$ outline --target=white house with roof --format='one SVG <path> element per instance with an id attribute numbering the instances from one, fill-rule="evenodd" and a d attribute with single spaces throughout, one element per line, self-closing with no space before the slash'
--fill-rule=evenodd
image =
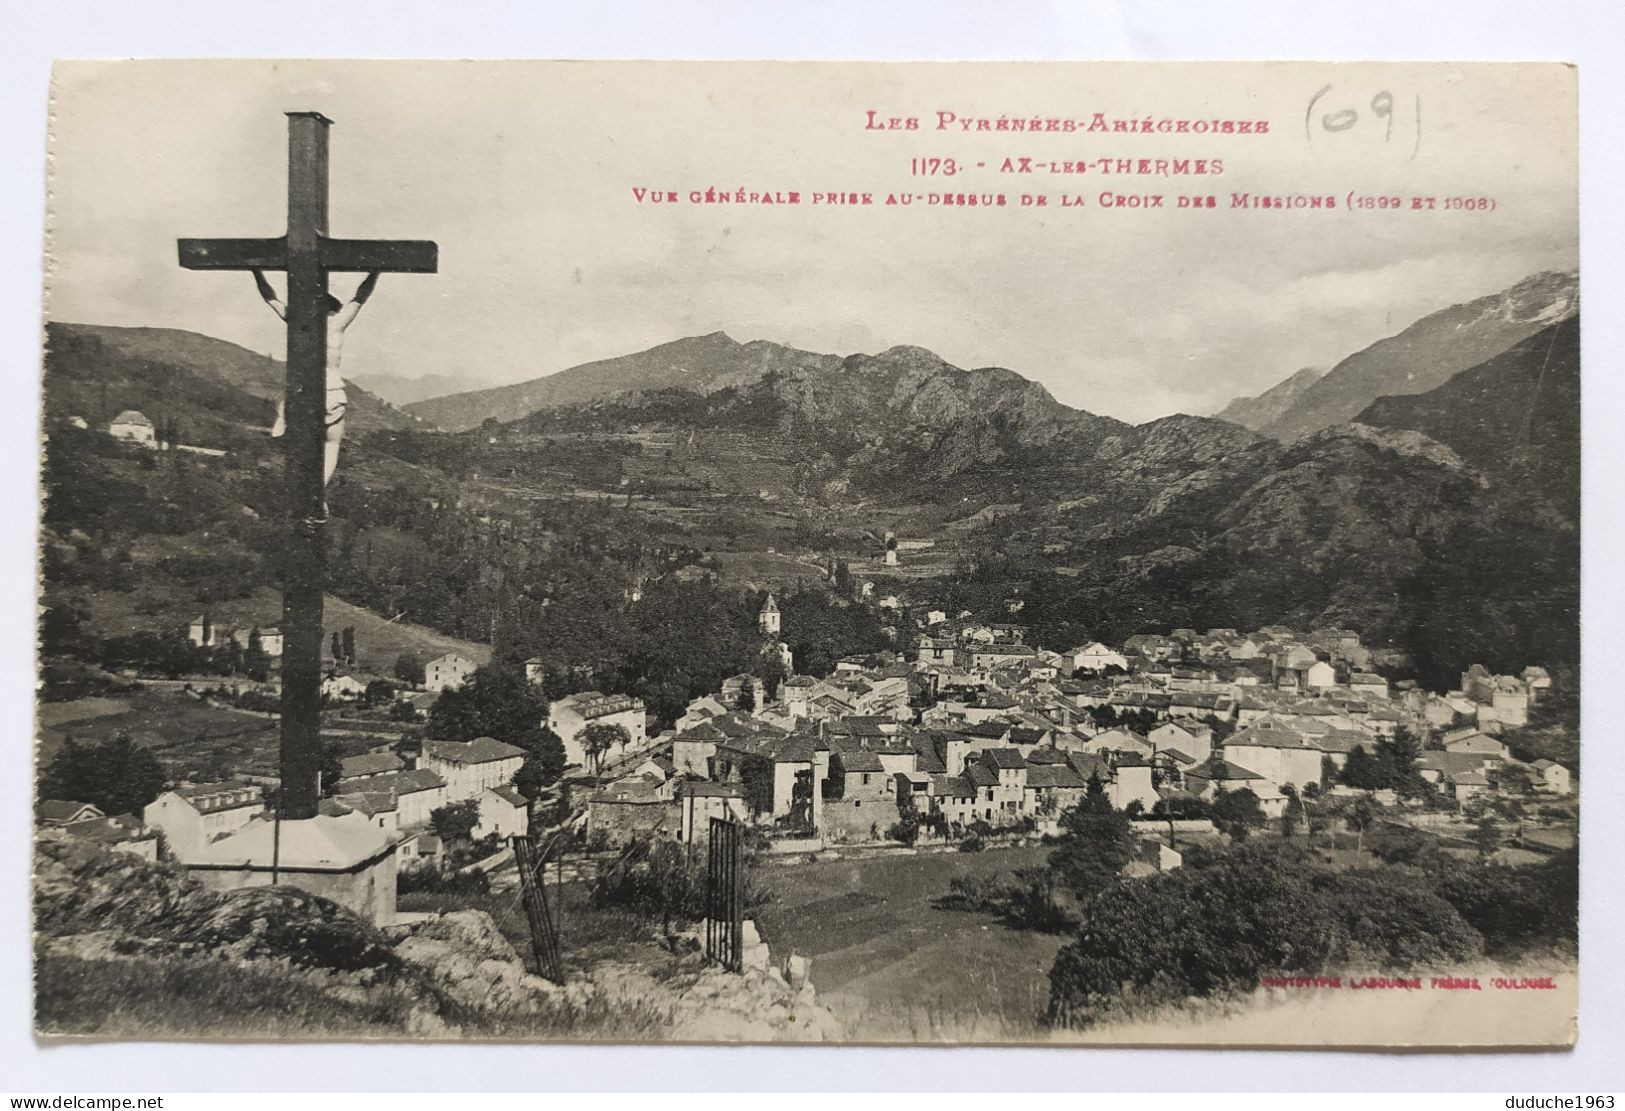
<path id="1" fill-rule="evenodd" d="M 1128 663 L 1124 655 L 1097 641 L 1073 649 L 1069 652 L 1063 654 L 1073 670 L 1101 671 L 1110 666 L 1114 666 L 1123 670 L 1128 671 Z"/>
<path id="2" fill-rule="evenodd" d="M 1337 684 L 1336 670 L 1329 662 L 1318 660 L 1305 670 L 1305 685 L 1311 688 L 1322 689 L 1333 687 Z"/>
<path id="3" fill-rule="evenodd" d="M 1152 729 L 1146 737 L 1157 751 L 1173 749 L 1191 757 L 1196 764 L 1205 761 L 1212 752 L 1213 727 L 1190 719 L 1165 722 Z"/>
<path id="4" fill-rule="evenodd" d="M 1501 676 L 1496 679 L 1488 705 L 1480 705 L 1477 709 L 1477 719 L 1481 725 L 1493 723 L 1515 728 L 1527 725 L 1530 702 L 1529 692 L 1521 680 L 1506 676 Z"/>
<path id="5" fill-rule="evenodd" d="M 265 809 L 262 788 L 236 781 L 207 784 L 178 787 L 161 794 L 143 810 L 142 820 L 145 825 L 163 832 L 171 852 L 184 863 L 213 841 L 244 826 Z"/>
<path id="6" fill-rule="evenodd" d="M 1475 729 L 1462 729 L 1446 733 L 1442 739 L 1442 747 L 1446 752 L 1479 754 L 1503 761 L 1509 759 L 1510 752 L 1507 746 L 1496 738 Z"/>
<path id="7" fill-rule="evenodd" d="M 331 899 L 376 924 L 389 924 L 395 914 L 398 833 L 378 828 L 366 813 L 345 807 L 343 812 L 277 823 L 258 816 L 222 837 L 198 848 L 189 858 L 183 858 L 189 873 L 211 891 L 270 885 L 273 879 Z"/>
<path id="8" fill-rule="evenodd" d="M 472 660 L 456 652 L 450 652 L 428 662 L 425 666 L 425 688 L 430 691 L 440 691 L 460 688 L 473 675 L 478 665 Z"/>
<path id="9" fill-rule="evenodd" d="M 246 651 L 250 646 L 257 627 L 261 649 L 270 659 L 279 659 L 283 653 L 284 638 L 279 626 L 273 624 L 260 627 L 251 626 L 246 628 L 240 627 L 232 630 L 231 639 Z"/>
<path id="10" fill-rule="evenodd" d="M 1225 739 L 1222 750 L 1224 758 L 1261 775 L 1265 782 L 1278 786 L 1289 784 L 1297 786 L 1320 782 L 1323 752 L 1308 743 L 1302 733 L 1265 718 Z"/>
<path id="11" fill-rule="evenodd" d="M 222 644 L 228 639 L 228 630 L 212 621 L 205 613 L 193 619 L 189 624 L 187 630 L 188 641 L 195 647 L 207 648 Z"/>
<path id="12" fill-rule="evenodd" d="M 1535 783 L 1536 789 L 1545 793 L 1564 795 L 1571 793 L 1572 788 L 1570 770 L 1553 760 L 1541 759 L 1533 762 L 1530 766 L 1535 774 Z"/>
<path id="13" fill-rule="evenodd" d="M 1258 773 L 1229 760 L 1213 755 L 1201 764 L 1185 772 L 1183 776 L 1188 791 L 1203 799 L 1211 799 L 1221 792 L 1247 788 L 1256 792 L 1263 785 L 1264 777 Z"/>
<path id="14" fill-rule="evenodd" d="M 398 772 L 405 769 L 405 764 L 399 755 L 391 751 L 379 751 L 343 758 L 341 762 L 340 785 L 345 786 L 356 785 L 369 778 Z"/>
<path id="15" fill-rule="evenodd" d="M 1529 666 L 1522 671 L 1520 676 L 1528 692 L 1530 705 L 1534 704 L 1551 690 L 1553 683 L 1551 676 L 1542 666 Z"/>
<path id="16" fill-rule="evenodd" d="M 336 700 L 352 700 L 360 698 L 365 692 L 367 686 L 352 674 L 335 672 L 324 677 L 320 685 L 320 693 L 324 698 Z"/>
<path id="17" fill-rule="evenodd" d="M 524 796 L 510 784 L 483 789 L 478 796 L 479 818 L 472 832 L 476 838 L 494 835 L 505 838 L 526 835 L 529 830 L 529 805 Z"/>
<path id="18" fill-rule="evenodd" d="M 36 807 L 36 821 L 42 826 L 63 826 L 77 822 L 97 819 L 105 817 L 104 812 L 92 804 L 70 800 L 46 799 L 39 802 Z"/>
<path id="19" fill-rule="evenodd" d="M 583 766 L 587 763 L 587 753 L 579 735 L 590 725 L 599 724 L 619 725 L 626 731 L 629 739 L 627 744 L 603 753 L 601 759 L 607 762 L 640 748 L 646 743 L 646 707 L 642 700 L 633 696 L 607 694 L 597 691 L 587 691 L 567 696 L 550 703 L 546 725 L 563 741 L 568 764 Z"/>
<path id="20" fill-rule="evenodd" d="M 110 422 L 108 430 L 111 437 L 149 447 L 156 447 L 157 443 L 154 423 L 138 410 L 128 409 L 121 412 Z"/>
<path id="21" fill-rule="evenodd" d="M 62 832 L 74 838 L 107 850 L 127 853 L 151 862 L 157 862 L 159 839 L 155 831 L 149 831 L 134 815 L 121 815 L 88 817 L 59 826 Z"/>
<path id="22" fill-rule="evenodd" d="M 1356 672 L 1350 676 L 1348 685 L 1353 693 L 1369 698 L 1388 699 L 1390 695 L 1390 688 L 1386 678 L 1375 673 L 1367 672 Z"/>
<path id="23" fill-rule="evenodd" d="M 510 783 L 519 770 L 525 755 L 524 750 L 488 737 L 482 737 L 466 742 L 425 740 L 418 768 L 432 771 L 445 781 L 447 801 L 452 802 L 479 797 L 483 791 Z"/>
<path id="24" fill-rule="evenodd" d="M 740 787 L 734 784 L 699 781 L 681 781 L 675 791 L 679 812 L 679 840 L 686 844 L 704 841 L 709 835 L 710 819 L 714 817 L 735 821 L 744 821 L 748 816 L 748 808 Z"/>
<path id="25" fill-rule="evenodd" d="M 416 828 L 427 824 L 432 812 L 450 801 L 445 780 L 434 770 L 427 768 L 418 768 L 369 778 L 359 781 L 355 786 L 368 792 L 387 791 L 394 797 L 397 809 L 397 826 L 402 829 Z"/>

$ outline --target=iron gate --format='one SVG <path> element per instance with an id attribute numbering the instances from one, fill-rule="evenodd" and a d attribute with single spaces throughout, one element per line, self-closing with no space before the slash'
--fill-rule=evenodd
<path id="1" fill-rule="evenodd" d="M 515 836 L 512 842 L 521 883 L 523 898 L 538 974 L 561 985 L 564 981 L 557 929 L 547 902 L 544 879 L 537 871 L 547 862 L 545 854 L 539 862 L 533 846 L 527 836 Z"/>
<path id="2" fill-rule="evenodd" d="M 728 970 L 736 973 L 742 971 L 743 884 L 740 867 L 740 824 L 714 816 L 710 821 L 706 899 L 706 955 L 708 959 L 719 962 Z"/>

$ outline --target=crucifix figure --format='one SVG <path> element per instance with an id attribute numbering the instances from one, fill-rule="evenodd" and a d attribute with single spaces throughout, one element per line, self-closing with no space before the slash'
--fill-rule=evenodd
<path id="1" fill-rule="evenodd" d="M 323 483 L 330 482 L 337 463 L 347 408 L 347 397 L 340 371 L 344 335 L 376 287 L 379 271 L 371 271 L 361 284 L 349 303 L 343 303 L 329 293 L 322 300 L 329 317 L 326 351 L 326 372 L 324 402 L 324 418 L 325 428 Z M 260 295 L 279 317 L 286 321 L 286 304 L 280 300 L 260 269 L 254 269 L 253 274 Z M 285 402 L 279 399 L 276 420 L 270 435 L 274 438 L 282 437 L 285 432 Z"/>
<path id="2" fill-rule="evenodd" d="M 179 264 L 188 269 L 254 271 L 263 295 L 270 289 L 261 272 L 280 270 L 287 272 L 287 301 L 272 304 L 287 324 L 286 382 L 279 423 L 284 429 L 286 501 L 290 524 L 283 565 L 283 635 L 280 755 L 281 787 L 279 817 L 296 820 L 316 817 L 320 798 L 320 697 L 326 513 L 324 487 L 336 461 L 344 407 L 336 345 L 329 345 L 329 324 L 334 324 L 336 344 L 383 272 L 435 273 L 438 247 L 430 241 L 329 239 L 328 234 L 328 133 L 332 122 L 317 112 L 289 112 L 288 224 L 283 237 L 259 239 L 180 239 Z M 327 276 L 335 271 L 368 274 L 351 303 L 332 313 Z M 335 408 L 328 381 L 337 384 L 337 421 L 329 421 Z"/>

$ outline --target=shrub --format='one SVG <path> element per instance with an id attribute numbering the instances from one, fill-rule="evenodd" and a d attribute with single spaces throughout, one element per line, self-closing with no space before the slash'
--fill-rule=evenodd
<path id="1" fill-rule="evenodd" d="M 1551 944 L 1573 944 L 1577 939 L 1578 891 L 1578 853 L 1574 848 L 1553 855 L 1547 861 L 1532 867 L 1513 867 L 1477 861 L 1463 861 L 1441 856 L 1428 871 L 1429 882 L 1436 893 L 1455 908 L 1484 939 L 1486 950 L 1495 955 Z"/>
<path id="2" fill-rule="evenodd" d="M 1311 973 L 1349 961 L 1395 968 L 1456 961 L 1479 953 L 1483 940 L 1451 904 L 1432 892 L 1433 880 L 1424 873 L 1391 868 L 1378 872 L 1333 872 L 1291 845 L 1240 846 L 1193 869 L 1184 869 L 1105 889 L 1083 904 L 1078 938 L 1060 951 L 1052 968 L 1049 1018 L 1060 1025 L 1087 1025 L 1127 992 L 1144 1001 L 1252 988 L 1265 973 Z"/>
<path id="3" fill-rule="evenodd" d="M 646 917 L 660 917 L 664 922 L 702 919 L 706 911 L 706 858 L 704 853 L 691 853 L 683 846 L 670 841 L 652 845 L 642 859 L 604 873 L 592 890 L 591 899 L 594 907 L 625 909 Z M 753 854 L 742 852 L 740 875 L 743 891 L 742 901 L 747 911 L 764 905 L 769 897 L 756 883 Z"/>
<path id="4" fill-rule="evenodd" d="M 397 895 L 417 893 L 472 895 L 484 894 L 490 892 L 490 880 L 486 873 L 477 871 L 459 872 L 431 866 L 401 870 L 397 876 Z"/>

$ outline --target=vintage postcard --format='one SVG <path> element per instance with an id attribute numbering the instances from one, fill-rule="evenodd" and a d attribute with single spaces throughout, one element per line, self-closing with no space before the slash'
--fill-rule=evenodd
<path id="1" fill-rule="evenodd" d="M 1560 64 L 1054 64 L 153 61 L 58 63 L 50 124 L 34 889 L 35 1024 L 40 1037 L 1561 1048 L 1577 1037 L 1580 426 L 1576 71 Z"/>

